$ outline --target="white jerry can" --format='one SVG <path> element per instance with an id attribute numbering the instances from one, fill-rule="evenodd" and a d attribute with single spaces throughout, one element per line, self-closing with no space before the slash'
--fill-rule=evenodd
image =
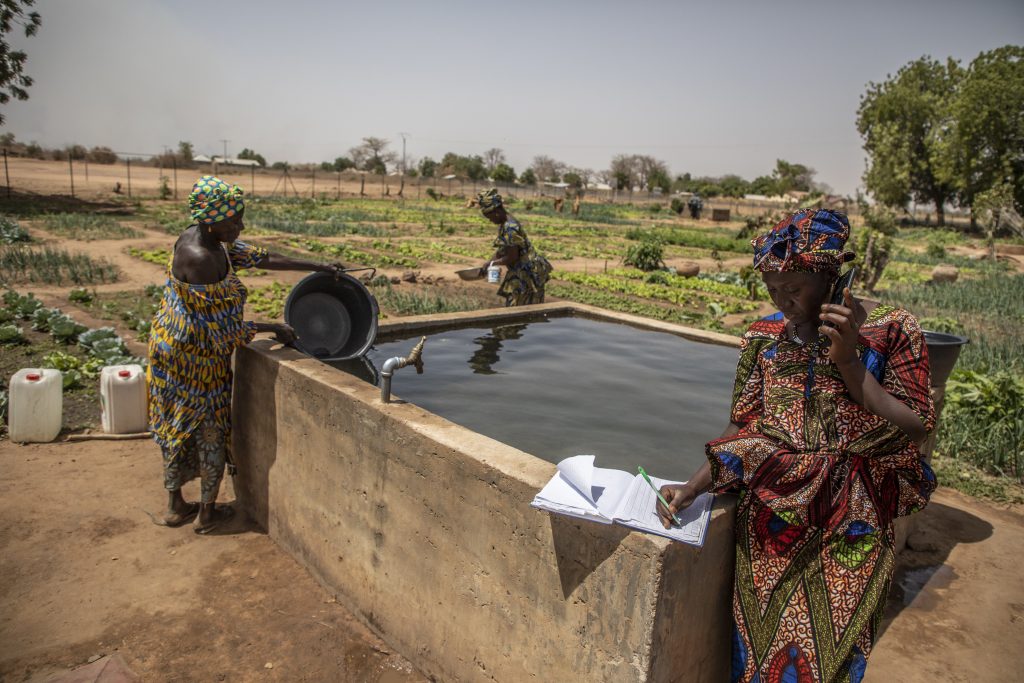
<path id="1" fill-rule="evenodd" d="M 62 375 L 59 370 L 47 368 L 42 369 L 26 368 L 18 371 L 12 376 L 9 387 L 8 427 L 10 441 L 15 442 L 51 442 L 58 436 L 62 426 Z"/>
<path id="2" fill-rule="evenodd" d="M 100 376 L 100 392 L 102 416 L 102 427 L 105 432 L 113 434 L 136 433 L 148 431 L 147 391 L 145 373 L 139 364 L 109 366 L 102 368 Z"/>

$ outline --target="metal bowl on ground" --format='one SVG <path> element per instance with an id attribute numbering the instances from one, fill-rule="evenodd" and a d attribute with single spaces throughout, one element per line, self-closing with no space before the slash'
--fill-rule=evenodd
<path id="1" fill-rule="evenodd" d="M 379 307 L 374 297 L 360 281 L 347 274 L 336 277 L 329 273 L 312 273 L 296 284 L 286 300 L 284 312 L 285 322 L 294 328 L 297 339 L 295 345 L 301 351 L 318 359 L 336 361 L 352 359 L 364 355 L 375 341 L 378 325 Z"/>
<path id="2" fill-rule="evenodd" d="M 465 281 L 470 281 L 482 279 L 484 277 L 484 273 L 480 268 L 476 267 L 474 268 L 469 268 L 456 271 L 456 275 L 461 279 Z"/>

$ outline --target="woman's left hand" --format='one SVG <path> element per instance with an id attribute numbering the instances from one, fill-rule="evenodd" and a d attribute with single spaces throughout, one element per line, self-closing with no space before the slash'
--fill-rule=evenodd
<path id="1" fill-rule="evenodd" d="M 857 358 L 857 343 L 859 327 L 855 310 L 856 306 L 849 288 L 843 290 L 844 305 L 828 303 L 822 304 L 820 316 L 823 323 L 819 328 L 820 332 L 829 338 L 831 343 L 828 350 L 829 358 L 836 364 L 846 363 Z"/>

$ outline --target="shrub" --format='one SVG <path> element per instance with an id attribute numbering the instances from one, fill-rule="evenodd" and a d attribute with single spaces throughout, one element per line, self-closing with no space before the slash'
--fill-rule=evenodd
<path id="1" fill-rule="evenodd" d="M 677 214 L 682 215 L 686 209 L 686 204 L 681 199 L 677 197 L 672 199 L 670 205 L 671 210 Z"/>
<path id="2" fill-rule="evenodd" d="M 1010 371 L 1000 370 L 988 374 L 967 370 L 955 370 L 946 387 L 945 406 L 940 423 L 939 439 L 944 452 L 969 461 L 1000 475 L 1013 475 L 1019 480 L 1024 478 L 1024 378 Z"/>
<path id="3" fill-rule="evenodd" d="M 664 268 L 665 264 L 663 260 L 663 247 L 660 241 L 655 239 L 645 239 L 636 244 L 630 245 L 623 260 L 624 264 L 633 266 L 643 271 L 652 271 Z"/>
<path id="4" fill-rule="evenodd" d="M 84 288 L 75 288 L 70 291 L 69 295 L 69 299 L 71 302 L 82 303 L 89 303 L 94 299 L 93 294 Z"/>
<path id="5" fill-rule="evenodd" d="M 18 327 L 12 323 L 0 325 L 0 345 L 8 345 L 19 344 L 25 341 L 22 332 L 22 328 Z"/>
<path id="6" fill-rule="evenodd" d="M 13 244 L 19 242 L 27 242 L 31 239 L 27 231 L 13 218 L 5 216 L 0 218 L 0 243 L 5 244 Z"/>

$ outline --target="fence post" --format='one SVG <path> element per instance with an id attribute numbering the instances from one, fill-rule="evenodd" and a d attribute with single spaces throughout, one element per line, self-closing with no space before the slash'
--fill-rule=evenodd
<path id="1" fill-rule="evenodd" d="M 365 196 L 365 174 L 361 174 L 360 193 L 360 197 Z"/>
<path id="2" fill-rule="evenodd" d="M 126 158 L 127 180 L 127 185 L 128 197 L 130 198 L 132 197 L 131 182 L 131 175 L 130 158 Z"/>
<path id="3" fill-rule="evenodd" d="M 256 196 L 255 188 L 254 171 L 254 166 L 250 166 L 250 191 L 253 198 L 257 197 Z"/>
<path id="4" fill-rule="evenodd" d="M 177 180 L 177 171 L 176 158 L 172 158 L 173 182 L 173 196 L 176 201 L 178 197 Z"/>
<path id="5" fill-rule="evenodd" d="M 341 186 L 341 178 L 342 174 L 341 171 L 338 171 L 337 184 L 336 199 L 340 200 Z"/>
<path id="6" fill-rule="evenodd" d="M 73 166 L 72 157 L 69 149 L 68 153 L 69 171 L 70 186 L 71 192 L 71 197 L 74 198 L 75 196 L 74 184 L 73 173 Z"/>
<path id="7" fill-rule="evenodd" d="M 8 200 L 11 196 L 11 190 L 9 174 L 8 159 L 8 153 L 6 148 L 4 148 L 4 163 L 6 183 L 6 193 Z"/>
<path id="8" fill-rule="evenodd" d="M 312 185 L 311 194 L 311 198 L 315 200 L 315 167 L 311 172 Z"/>

